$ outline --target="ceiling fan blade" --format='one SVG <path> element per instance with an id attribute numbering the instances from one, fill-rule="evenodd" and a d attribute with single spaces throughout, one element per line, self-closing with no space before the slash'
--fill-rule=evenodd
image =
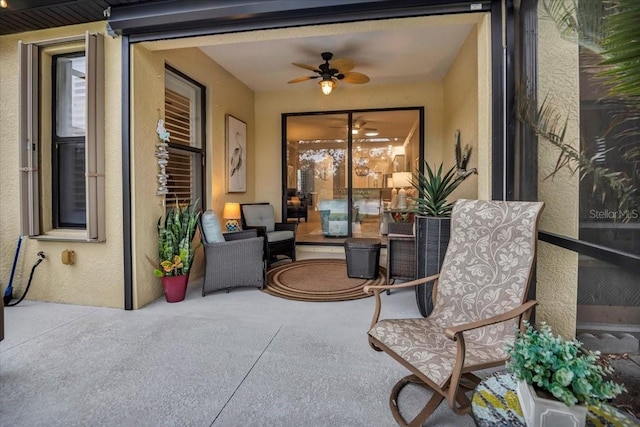
<path id="1" fill-rule="evenodd" d="M 320 76 L 303 76 L 305 77 L 301 77 L 293 79 L 287 82 L 288 83 L 296 83 L 305 81 L 317 78 Z"/>
<path id="2" fill-rule="evenodd" d="M 346 76 L 341 80 L 347 83 L 351 83 L 360 84 L 366 83 L 370 81 L 370 79 L 367 75 L 357 72 L 348 72 L 343 74 Z"/>
<path id="3" fill-rule="evenodd" d="M 336 59 L 330 62 L 331 69 L 332 68 L 336 69 L 340 72 L 338 73 L 343 73 L 343 74 L 351 70 L 355 67 L 355 63 L 353 60 L 345 59 Z"/>
<path id="4" fill-rule="evenodd" d="M 291 64 L 301 68 L 316 72 L 320 72 L 320 70 L 316 67 L 304 64 L 298 63 L 293 63 Z"/>

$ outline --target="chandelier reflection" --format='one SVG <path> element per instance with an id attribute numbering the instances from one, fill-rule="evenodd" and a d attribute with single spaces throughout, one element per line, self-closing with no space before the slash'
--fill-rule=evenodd
<path id="1" fill-rule="evenodd" d="M 363 177 L 368 175 L 370 171 L 370 170 L 367 164 L 367 160 L 360 158 L 354 168 L 355 174 L 360 177 Z"/>

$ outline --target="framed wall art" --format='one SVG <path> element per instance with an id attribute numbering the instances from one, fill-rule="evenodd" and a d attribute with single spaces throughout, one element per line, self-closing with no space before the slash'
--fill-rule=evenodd
<path id="1" fill-rule="evenodd" d="M 227 193 L 247 192 L 246 184 L 247 178 L 247 163 L 246 159 L 247 153 L 246 148 L 247 124 L 231 115 L 226 115 L 226 154 L 227 176 Z"/>

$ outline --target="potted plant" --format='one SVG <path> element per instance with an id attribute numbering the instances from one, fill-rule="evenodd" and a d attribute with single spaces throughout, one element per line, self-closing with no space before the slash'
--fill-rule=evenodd
<path id="1" fill-rule="evenodd" d="M 181 208 L 177 200 L 175 207 L 171 208 L 165 217 L 158 220 L 158 244 L 159 266 L 154 266 L 154 274 L 161 278 L 164 292 L 167 302 L 175 302 L 182 301 L 185 297 L 189 274 L 197 247 L 192 245 L 200 212 L 195 209 L 195 203 Z"/>
<path id="2" fill-rule="evenodd" d="M 412 198 L 415 202 L 415 210 L 417 214 L 414 219 L 416 232 L 417 277 L 426 277 L 439 273 L 450 238 L 450 217 L 453 204 L 448 198 L 458 186 L 472 174 L 477 174 L 477 168 L 467 170 L 467 166 L 472 150 L 467 144 L 463 150 L 460 145 L 460 131 L 456 129 L 455 138 L 455 146 L 456 164 L 447 171 L 443 173 L 443 163 L 435 171 L 425 161 L 425 172 L 418 171 L 414 174 L 412 184 L 418 192 L 417 196 Z M 433 282 L 416 286 L 416 298 L 419 309 L 423 316 L 428 316 L 433 308 L 432 294 Z"/>
<path id="3" fill-rule="evenodd" d="M 599 352 L 592 352 L 583 348 L 580 342 L 567 340 L 554 336 L 549 325 L 542 323 L 538 330 L 525 322 L 526 331 L 517 330 L 515 342 L 506 345 L 506 349 L 512 359 L 506 364 L 518 382 L 517 391 L 527 426 L 561 425 L 584 426 L 588 410 L 586 405 L 598 405 L 604 400 L 611 399 L 625 390 L 624 386 L 603 379 L 604 375 L 612 373 L 612 367 L 598 363 Z"/>

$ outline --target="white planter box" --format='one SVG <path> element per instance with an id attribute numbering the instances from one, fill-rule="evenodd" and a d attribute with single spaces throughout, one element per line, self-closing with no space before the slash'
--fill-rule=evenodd
<path id="1" fill-rule="evenodd" d="M 542 398 L 537 395 L 532 386 L 523 381 L 518 381 L 517 386 L 517 393 L 527 426 L 530 427 L 584 427 L 586 422 L 586 417 L 588 410 L 586 405 L 575 405 L 570 407 L 559 401 Z"/>

